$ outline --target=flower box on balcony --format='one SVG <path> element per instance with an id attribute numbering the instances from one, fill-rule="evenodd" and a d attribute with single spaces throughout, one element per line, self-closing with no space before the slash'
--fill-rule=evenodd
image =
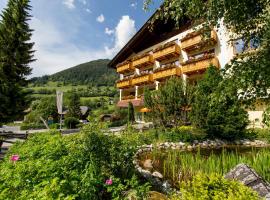
<path id="1" fill-rule="evenodd" d="M 214 30 L 206 32 L 205 32 L 202 30 L 195 32 L 185 35 L 187 36 L 182 39 L 181 40 L 181 48 L 186 51 L 195 51 L 205 47 L 212 46 L 214 46 L 217 42 L 217 35 L 215 31 Z M 208 34 L 210 35 L 207 35 Z"/>
<path id="2" fill-rule="evenodd" d="M 136 68 L 142 68 L 148 66 L 155 64 L 154 63 L 153 55 L 152 55 L 148 53 L 145 54 L 144 54 L 137 56 L 133 57 L 132 62 L 132 66 Z"/>
<path id="3" fill-rule="evenodd" d="M 166 79 L 172 76 L 180 76 L 181 74 L 181 69 L 176 65 L 169 65 L 162 68 L 159 68 L 155 70 L 153 76 L 153 80 L 157 80 Z"/>
<path id="4" fill-rule="evenodd" d="M 118 80 L 117 83 L 117 88 L 121 89 L 124 88 L 129 88 L 127 87 L 131 86 L 131 80 L 129 76 L 128 78 L 126 78 L 122 80 Z"/>
<path id="5" fill-rule="evenodd" d="M 141 85 L 148 84 L 152 82 L 153 82 L 153 74 L 142 74 L 134 76 L 131 82 L 132 85 Z"/>
<path id="6" fill-rule="evenodd" d="M 213 55 L 212 54 L 210 55 L 206 55 L 200 58 L 196 59 L 192 59 L 186 62 L 181 64 L 182 66 L 182 73 L 184 74 L 188 74 L 197 73 L 199 71 L 204 71 L 211 65 L 213 65 L 219 68 L 219 62 L 217 58 Z"/>
<path id="7" fill-rule="evenodd" d="M 154 60 L 161 61 L 177 57 L 180 55 L 180 48 L 178 44 L 174 42 L 170 42 L 166 44 L 165 44 L 154 50 L 153 55 Z"/>
<path id="8" fill-rule="evenodd" d="M 133 67 L 131 62 L 130 61 L 127 61 L 123 62 L 119 64 L 116 66 L 118 74 L 119 73 L 126 73 L 134 71 L 134 67 Z"/>
<path id="9" fill-rule="evenodd" d="M 131 95 L 127 96 L 122 97 L 122 100 L 131 100 L 135 99 L 135 96 Z"/>

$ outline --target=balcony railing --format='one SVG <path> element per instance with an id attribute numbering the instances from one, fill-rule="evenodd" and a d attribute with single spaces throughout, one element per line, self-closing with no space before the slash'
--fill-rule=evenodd
<path id="1" fill-rule="evenodd" d="M 211 65 L 213 65 L 219 68 L 219 63 L 218 59 L 214 56 L 206 56 L 198 59 L 190 60 L 185 63 L 182 63 L 182 73 L 185 74 L 190 74 L 195 73 L 199 71 L 204 71 Z"/>
<path id="2" fill-rule="evenodd" d="M 142 68 L 148 66 L 155 64 L 154 63 L 153 55 L 149 54 L 143 54 L 145 55 L 138 56 L 133 58 L 133 62 L 132 63 L 133 67 L 138 68 Z"/>
<path id="3" fill-rule="evenodd" d="M 118 74 L 119 73 L 126 73 L 134 71 L 134 67 L 133 67 L 131 62 L 126 62 L 128 61 L 121 63 L 116 66 Z"/>
<path id="4" fill-rule="evenodd" d="M 131 80 L 129 79 L 127 80 L 121 80 L 117 82 L 117 88 L 121 89 L 124 88 L 129 88 L 127 87 L 131 86 Z"/>
<path id="5" fill-rule="evenodd" d="M 135 96 L 134 95 L 130 95 L 128 96 L 124 96 L 123 95 L 122 100 L 131 100 L 135 99 Z"/>
<path id="6" fill-rule="evenodd" d="M 212 46 L 216 44 L 217 42 L 217 35 L 215 31 L 213 30 L 212 29 L 209 39 L 208 37 L 203 35 L 202 31 L 194 32 L 189 34 L 181 40 L 181 48 L 186 51 L 193 51 L 198 50 L 205 47 L 210 46 Z"/>
<path id="7" fill-rule="evenodd" d="M 141 85 L 148 84 L 152 82 L 153 82 L 153 74 L 143 74 L 145 75 L 141 75 L 133 78 L 131 84 L 134 85 Z"/>
<path id="8" fill-rule="evenodd" d="M 154 50 L 153 57 L 155 60 L 160 61 L 161 61 L 177 57 L 180 55 L 180 49 L 179 45 L 174 42 L 173 43 L 169 43 L 164 45 L 164 46 L 159 47 L 158 49 Z"/>
<path id="9" fill-rule="evenodd" d="M 181 70 L 178 66 L 174 65 L 172 65 L 172 66 L 160 69 L 159 70 L 154 72 L 153 76 L 153 80 L 157 80 L 166 79 L 172 76 L 180 76 L 181 74 Z"/>

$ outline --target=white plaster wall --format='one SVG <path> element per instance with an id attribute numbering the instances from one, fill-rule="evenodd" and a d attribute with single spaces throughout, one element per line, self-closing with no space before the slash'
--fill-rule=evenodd
<path id="1" fill-rule="evenodd" d="M 263 111 L 248 111 L 249 119 L 250 123 L 250 127 L 251 126 L 258 128 L 262 128 L 263 126 Z"/>
<path id="2" fill-rule="evenodd" d="M 220 28 L 216 29 L 215 29 L 217 33 L 218 38 L 218 42 L 215 48 L 215 53 L 216 55 L 219 60 L 221 68 L 225 68 L 224 67 L 234 56 L 234 50 L 233 46 L 228 43 L 229 41 L 229 37 L 228 30 L 227 32 L 225 25 L 224 27 L 222 23 L 221 24 Z M 180 45 L 180 40 L 184 37 L 189 33 L 193 32 L 195 30 L 192 28 L 190 29 L 185 31 L 166 40 L 162 42 L 148 48 L 138 53 L 138 54 L 142 54 L 150 51 L 162 45 L 172 41 L 177 41 Z M 182 50 L 181 53 L 183 57 L 183 61 L 189 60 L 186 52 Z M 195 28 L 198 29 L 199 29 L 200 26 L 199 26 Z M 135 56 L 133 55 L 129 56 L 131 57 Z"/>

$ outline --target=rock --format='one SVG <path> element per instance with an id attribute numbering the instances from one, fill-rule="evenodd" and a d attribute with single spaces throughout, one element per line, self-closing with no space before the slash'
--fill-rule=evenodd
<path id="1" fill-rule="evenodd" d="M 239 164 L 227 174 L 224 176 L 226 177 L 224 178 L 237 180 L 241 182 L 245 185 L 249 187 L 258 192 L 258 193 L 261 197 L 265 197 L 270 196 L 270 187 L 269 183 L 265 182 L 255 171 L 246 165 L 244 164 Z"/>
<path id="2" fill-rule="evenodd" d="M 147 200 L 167 200 L 168 198 L 163 194 L 155 191 L 151 191 L 148 193 L 148 197 Z"/>
<path id="3" fill-rule="evenodd" d="M 185 143 L 181 142 L 179 142 L 178 145 L 181 146 L 185 146 Z"/>
<path id="4" fill-rule="evenodd" d="M 152 175 L 155 177 L 160 178 L 158 179 L 163 179 L 163 175 L 160 173 L 156 171 L 155 172 L 154 171 Z"/>
<path id="5" fill-rule="evenodd" d="M 153 169 L 152 160 L 148 159 L 144 161 L 143 166 L 144 168 L 149 170 Z"/>
<path id="6" fill-rule="evenodd" d="M 192 150 L 194 148 L 190 145 L 188 145 L 187 148 L 188 150 Z"/>
<path id="7" fill-rule="evenodd" d="M 194 145 L 195 143 L 195 145 L 199 143 L 199 141 L 198 140 L 194 140 L 193 143 Z"/>
<path id="8" fill-rule="evenodd" d="M 142 169 L 140 173 L 143 174 L 141 175 L 147 179 L 153 178 L 152 177 L 152 175 L 150 171 Z"/>

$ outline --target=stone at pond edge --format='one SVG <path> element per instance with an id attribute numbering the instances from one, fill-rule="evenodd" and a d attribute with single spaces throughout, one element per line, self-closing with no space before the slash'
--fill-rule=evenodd
<path id="1" fill-rule="evenodd" d="M 145 169 L 149 170 L 153 169 L 152 160 L 148 159 L 144 161 L 143 165 Z"/>
<path id="2" fill-rule="evenodd" d="M 154 172 L 153 172 L 152 176 L 153 174 L 153 176 L 158 178 L 163 179 L 163 175 L 160 173 L 156 171 Z"/>
<path id="3" fill-rule="evenodd" d="M 251 188 L 255 191 L 262 197 L 266 197 L 267 200 L 270 200 L 270 187 L 269 183 L 265 182 L 256 172 L 245 164 L 239 164 L 227 174 L 224 176 L 226 177 L 224 178 L 237 180 L 241 182 L 245 185 Z"/>
<path id="4" fill-rule="evenodd" d="M 148 194 L 148 196 L 147 200 L 167 200 L 167 198 L 164 194 L 154 191 L 150 191 Z"/>

